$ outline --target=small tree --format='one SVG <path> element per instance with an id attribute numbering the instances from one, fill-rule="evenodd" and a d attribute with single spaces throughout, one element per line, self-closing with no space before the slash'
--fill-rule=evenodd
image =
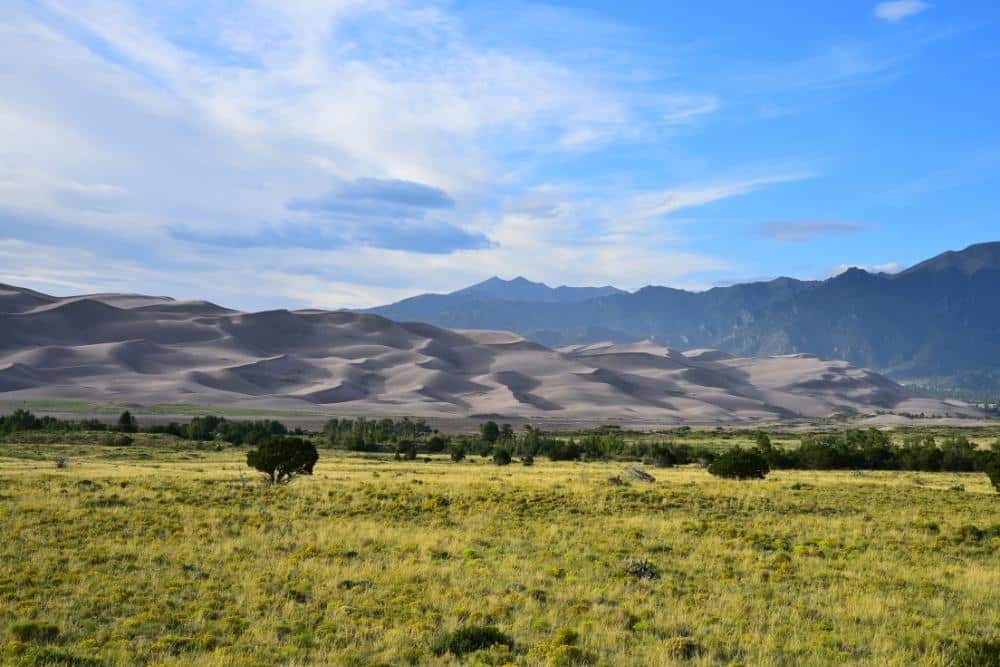
<path id="1" fill-rule="evenodd" d="M 396 444 L 397 457 L 401 454 L 405 460 L 416 460 L 418 451 L 416 442 L 412 440 L 403 440 Z"/>
<path id="2" fill-rule="evenodd" d="M 494 465 L 503 466 L 511 464 L 512 458 L 511 454 L 506 448 L 497 448 L 493 454 L 493 461 Z"/>
<path id="3" fill-rule="evenodd" d="M 755 450 L 746 450 L 736 447 L 724 453 L 708 466 L 708 472 L 716 476 L 733 479 L 763 479 L 770 471 L 770 467 L 765 457 Z"/>
<path id="4" fill-rule="evenodd" d="M 762 451 L 766 452 L 772 449 L 772 444 L 769 435 L 764 431 L 757 431 L 755 435 L 755 442 L 757 447 Z"/>
<path id="5" fill-rule="evenodd" d="M 269 483 L 288 483 L 295 475 L 306 474 L 311 475 L 315 464 L 318 459 L 318 452 L 312 443 L 301 438 L 289 437 L 273 437 L 259 444 L 247 453 L 247 465 L 267 475 Z"/>
<path id="6" fill-rule="evenodd" d="M 441 435 L 435 435 L 428 439 L 427 444 L 428 451 L 432 453 L 441 453 L 447 448 L 447 441 Z"/>
<path id="7" fill-rule="evenodd" d="M 496 422 L 493 421 L 489 421 L 482 424 L 480 428 L 481 437 L 484 442 L 492 444 L 498 440 L 500 435 L 500 429 Z"/>
<path id="8" fill-rule="evenodd" d="M 450 457 L 452 461 L 457 462 L 462 461 L 466 456 L 466 450 L 463 444 L 459 442 L 453 442 L 450 448 Z"/>
<path id="9" fill-rule="evenodd" d="M 138 424 L 134 416 L 128 410 L 124 410 L 120 415 L 116 425 L 116 430 L 123 433 L 134 433 L 138 431 Z"/>
<path id="10" fill-rule="evenodd" d="M 1000 453 L 994 453 L 991 460 L 987 465 L 986 472 L 992 484 L 998 493 L 1000 493 Z"/>

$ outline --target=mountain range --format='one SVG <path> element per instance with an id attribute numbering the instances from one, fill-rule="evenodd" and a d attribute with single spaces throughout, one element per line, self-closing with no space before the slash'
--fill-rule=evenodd
<path id="1" fill-rule="evenodd" d="M 419 296 L 368 310 L 397 320 L 421 321 L 444 327 L 511 330 L 542 344 L 556 346 L 598 342 L 633 342 L 643 340 L 681 349 L 710 347 L 743 357 L 806 353 L 868 367 L 900 380 L 942 389 L 1000 391 L 1000 241 L 944 253 L 895 274 L 873 273 L 856 267 L 825 280 L 806 281 L 787 278 L 712 288 L 702 293 L 652 285 L 630 293 L 610 287 L 592 288 L 549 287 L 520 277 L 508 282 L 497 278 L 448 294 Z"/>
<path id="2" fill-rule="evenodd" d="M 9 285 L 0 285 L 0 403 L 60 399 L 84 400 L 95 403 L 162 405 L 179 403 L 259 409 L 298 410 L 341 415 L 407 415 L 468 418 L 490 416 L 582 423 L 619 419 L 632 424 L 707 423 L 723 424 L 883 412 L 981 415 L 967 404 L 917 397 L 886 377 L 848 363 L 799 354 L 746 359 L 708 348 L 682 352 L 649 342 L 582 344 L 553 349 L 507 331 L 453 330 L 415 322 L 397 322 L 376 314 L 316 310 L 240 312 L 211 303 L 132 294 L 99 294 L 59 297 Z M 571 307 L 634 295 L 584 297 L 582 292 L 564 290 L 548 304 L 552 307 Z"/>

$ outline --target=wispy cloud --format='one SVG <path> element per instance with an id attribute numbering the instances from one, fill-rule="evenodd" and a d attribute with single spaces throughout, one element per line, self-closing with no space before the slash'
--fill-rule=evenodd
<path id="1" fill-rule="evenodd" d="M 174 239 L 194 243 L 232 248 L 269 248 L 274 249 L 305 248 L 315 250 L 329 250 L 361 245 L 417 253 L 446 254 L 461 250 L 488 248 L 494 244 L 482 233 L 467 231 L 454 225 L 419 220 L 390 222 L 376 219 L 351 227 L 319 226 L 312 224 L 290 223 L 264 226 L 257 230 L 210 232 L 199 231 L 185 226 L 170 227 L 170 234 Z"/>
<path id="2" fill-rule="evenodd" d="M 632 201 L 632 217 L 636 219 L 646 219 L 670 214 L 685 209 L 697 207 L 725 199 L 749 194 L 767 186 L 802 180 L 809 177 L 809 173 L 799 172 L 780 172 L 774 174 L 689 186 L 639 194 Z"/>
<path id="3" fill-rule="evenodd" d="M 759 223 L 750 229 L 751 235 L 775 241 L 786 242 L 803 242 L 821 238 L 859 233 L 871 229 L 870 225 L 857 222 L 829 220 L 789 220 Z"/>
<path id="4" fill-rule="evenodd" d="M 891 1 L 883 2 L 877 4 L 874 10 L 875 15 L 880 18 L 892 22 L 896 22 L 921 13 L 930 8 L 930 4 L 921 0 L 895 0 Z"/>

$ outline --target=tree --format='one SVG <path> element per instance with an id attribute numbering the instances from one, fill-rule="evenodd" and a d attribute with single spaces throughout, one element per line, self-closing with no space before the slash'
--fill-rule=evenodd
<path id="1" fill-rule="evenodd" d="M 127 409 L 120 414 L 116 427 L 116 430 L 123 433 L 134 433 L 138 431 L 138 423 L 132 414 Z"/>
<path id="2" fill-rule="evenodd" d="M 430 453 L 441 453 L 447 448 L 447 441 L 439 435 L 435 435 L 427 440 L 427 448 Z"/>
<path id="3" fill-rule="evenodd" d="M 312 443 L 301 438 L 291 437 L 273 437 L 258 444 L 258 447 L 247 452 L 247 465 L 269 476 L 268 481 L 272 483 L 287 483 L 296 475 L 304 474 L 311 475 L 318 458 L 318 452 Z"/>
<path id="4" fill-rule="evenodd" d="M 505 448 L 497 448 L 493 454 L 493 464 L 500 466 L 505 466 L 510 464 L 512 460 L 511 453 Z"/>
<path id="5" fill-rule="evenodd" d="M 761 450 L 766 452 L 772 449 L 772 444 L 768 434 L 764 431 L 757 431 L 755 435 L 755 442 L 757 447 Z"/>
<path id="6" fill-rule="evenodd" d="M 986 472 L 992 484 L 999 494 L 1000 492 L 1000 453 L 995 453 L 986 468 Z"/>
<path id="7" fill-rule="evenodd" d="M 496 443 L 500 435 L 500 429 L 496 422 L 492 421 L 487 422 L 482 424 L 480 428 L 482 441 L 491 444 Z"/>
<path id="8" fill-rule="evenodd" d="M 762 479 L 770 472 L 770 466 L 762 454 L 753 450 L 746 450 L 736 447 L 724 453 L 708 466 L 708 472 L 716 476 L 734 479 Z"/>
<path id="9" fill-rule="evenodd" d="M 458 442 L 452 442 L 450 449 L 450 457 L 452 461 L 457 462 L 462 461 L 466 456 L 466 450 L 462 443 Z"/>
<path id="10" fill-rule="evenodd" d="M 397 459 L 400 455 L 407 460 L 416 460 L 418 451 L 416 442 L 412 440 L 402 440 L 397 443 L 396 448 Z"/>

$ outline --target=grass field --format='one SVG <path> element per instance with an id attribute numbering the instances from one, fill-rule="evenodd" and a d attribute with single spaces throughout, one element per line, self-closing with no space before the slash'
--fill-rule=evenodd
<path id="1" fill-rule="evenodd" d="M 650 469 L 657 481 L 610 484 L 626 463 L 548 463 L 495 467 L 482 459 L 403 462 L 323 451 L 315 474 L 282 487 L 265 487 L 245 465 L 243 449 L 142 438 L 130 448 L 81 444 L 0 444 L 0 665 L 392 665 L 411 664 L 620 665 L 983 664 L 1000 649 L 1000 499 L 983 474 L 911 473 L 773 472 L 765 481 L 741 482 L 717 480 L 698 468 Z M 515 644 L 457 656 L 431 651 L 441 634 L 469 625 L 495 625 Z M 67 469 L 55 469 L 56 456 L 67 457 Z"/>

